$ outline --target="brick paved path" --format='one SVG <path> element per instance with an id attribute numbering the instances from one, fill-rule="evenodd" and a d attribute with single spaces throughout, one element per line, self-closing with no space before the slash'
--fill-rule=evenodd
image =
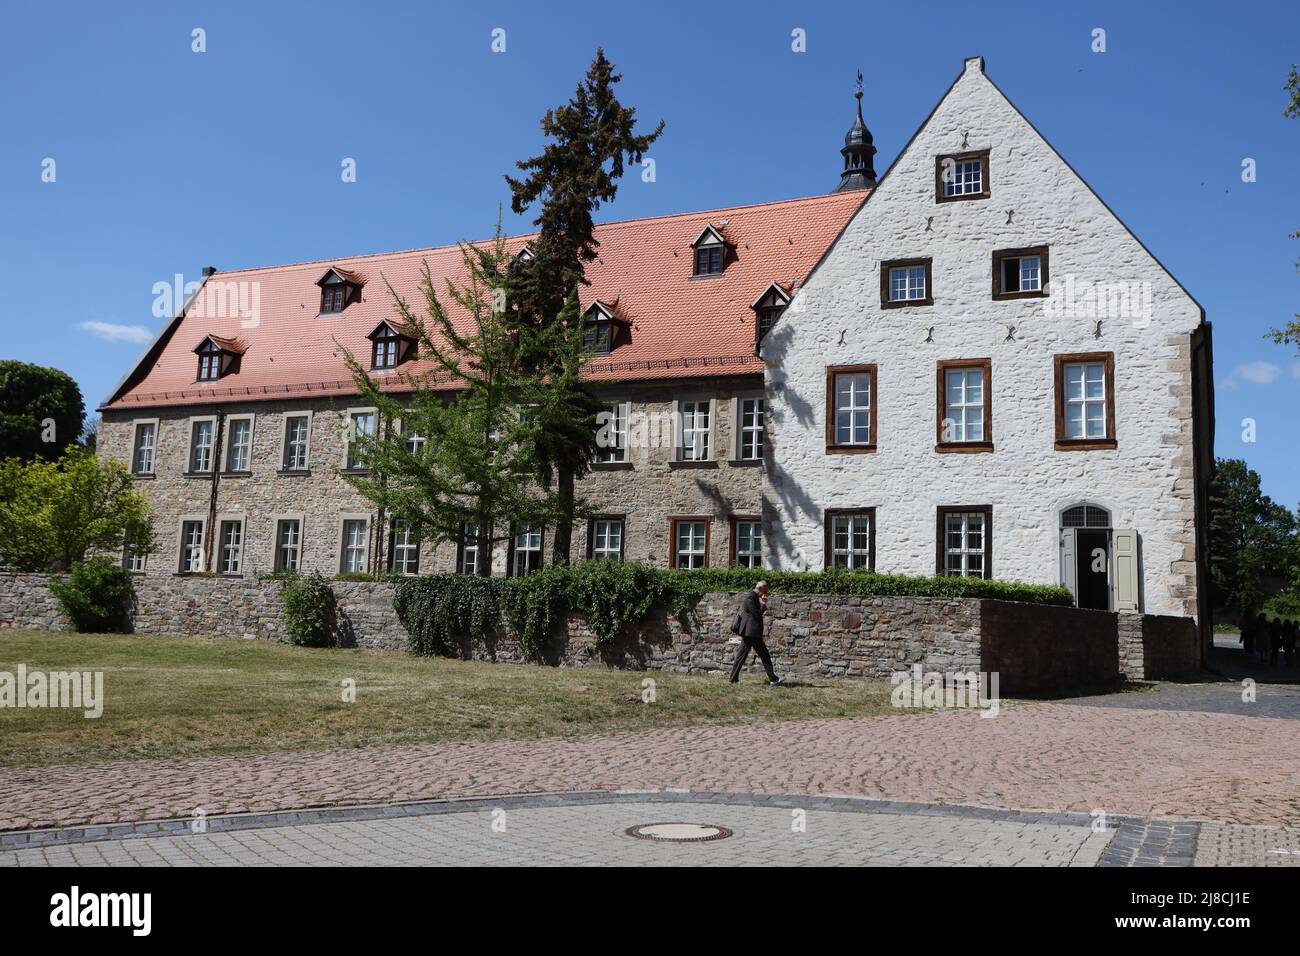
<path id="1" fill-rule="evenodd" d="M 738 793 L 838 793 L 892 799 L 1121 814 L 1296 826 L 1300 823 L 1300 722 L 1233 715 L 1025 702 L 987 720 L 973 711 L 681 729 L 590 737 L 192 759 L 173 762 L 137 761 L 90 766 L 0 770 L 0 830 L 79 823 L 151 819 L 234 812 L 418 800 L 439 797 L 548 791 L 680 788 Z"/>
<path id="2" fill-rule="evenodd" d="M 743 866 L 748 865 L 838 866 L 952 866 L 956 865 L 1095 866 L 1115 831 L 1092 832 L 1088 818 L 1063 821 L 1051 815 L 1030 815 L 1025 819 L 1000 818 L 963 811 L 854 812 L 802 806 L 797 823 L 791 808 L 708 801 L 657 801 L 635 798 L 602 802 L 547 805 L 515 801 L 454 812 L 165 836 L 146 836 L 0 852 L 0 866 L 395 865 Z M 634 839 L 624 833 L 629 827 L 668 821 L 729 828 L 732 835 L 712 842 L 674 845 Z"/>

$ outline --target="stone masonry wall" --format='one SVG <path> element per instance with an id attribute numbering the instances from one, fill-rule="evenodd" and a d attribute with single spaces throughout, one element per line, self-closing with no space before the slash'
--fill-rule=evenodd
<path id="1" fill-rule="evenodd" d="M 218 461 L 216 521 L 243 520 L 242 574 L 274 571 L 275 532 L 279 519 L 299 519 L 302 530 L 301 569 L 333 575 L 339 571 L 343 518 L 374 518 L 375 507 L 345 481 L 347 413 L 361 408 L 358 400 L 345 398 L 302 398 L 291 400 L 230 402 L 218 405 L 111 410 L 103 413 L 98 452 L 130 464 L 136 423 L 153 422 L 157 427 L 154 470 L 136 480 L 152 505 L 157 546 L 146 562 L 146 577 L 171 576 L 179 570 L 181 521 L 207 519 L 214 486 L 212 474 L 187 475 L 191 432 L 195 418 L 252 417 L 251 472 L 230 475 Z M 628 403 L 631 446 L 623 463 L 597 465 L 577 489 L 600 514 L 624 518 L 624 557 L 667 567 L 670 517 L 700 517 L 710 522 L 709 565 L 728 565 L 731 517 L 761 517 L 762 462 L 738 462 L 735 433 L 739 396 L 761 395 L 762 381 L 753 376 L 651 385 L 607 386 L 601 393 L 611 402 Z M 711 461 L 683 465 L 674 461 L 672 418 L 675 400 L 714 399 Z M 283 473 L 285 417 L 310 414 L 309 467 L 304 473 Z M 455 571 L 457 548 L 444 544 L 421 548 L 421 573 Z M 587 525 L 576 526 L 571 552 L 576 559 L 587 555 Z M 497 574 L 505 572 L 507 547 L 503 541 L 494 547 L 493 566 Z M 220 547 L 214 542 L 210 570 L 218 569 Z M 545 532 L 542 549 L 548 562 L 552 538 Z M 229 444 L 223 435 L 222 460 Z"/>
<path id="2" fill-rule="evenodd" d="M 882 680 L 918 665 L 926 672 L 998 671 L 1004 695 L 1052 694 L 1096 688 L 1116 681 L 1122 675 L 1135 679 L 1175 679 L 1191 676 L 1198 668 L 1197 634 L 1191 619 L 1080 610 L 991 600 L 823 595 L 771 595 L 767 620 L 767 640 L 778 672 L 798 677 Z M 579 614 L 553 639 L 547 658 L 553 664 L 683 672 L 716 672 L 730 669 L 736 651 L 728 628 L 742 597 L 737 593 L 707 593 L 683 620 L 664 608 L 602 648 Z M 186 636 L 205 635 L 274 640 L 280 636 L 280 584 L 274 580 L 138 576 L 135 631 Z M 407 637 L 392 606 L 394 586 L 384 583 L 334 581 L 342 640 L 348 646 L 393 650 L 404 649 Z M 0 628 L 58 628 L 66 624 L 48 591 L 48 575 L 0 573 Z M 473 649 L 476 658 L 501 662 L 523 662 L 519 643 L 503 635 Z M 748 673 L 762 673 L 758 661 L 750 658 Z"/>

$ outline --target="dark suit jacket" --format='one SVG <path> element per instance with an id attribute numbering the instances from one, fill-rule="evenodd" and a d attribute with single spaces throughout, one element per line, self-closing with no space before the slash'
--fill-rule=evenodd
<path id="1" fill-rule="evenodd" d="M 755 591 L 751 590 L 743 600 L 740 612 L 741 620 L 740 637 L 749 639 L 760 638 L 763 634 L 763 617 L 766 609 Z"/>

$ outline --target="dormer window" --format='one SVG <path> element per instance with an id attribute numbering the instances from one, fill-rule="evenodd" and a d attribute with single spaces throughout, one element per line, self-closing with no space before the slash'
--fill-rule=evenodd
<path id="1" fill-rule="evenodd" d="M 198 381 L 214 381 L 220 378 L 221 350 L 209 341 L 200 346 L 198 377 Z"/>
<path id="2" fill-rule="evenodd" d="M 246 348 L 243 342 L 237 339 L 229 339 L 213 335 L 204 338 L 194 350 L 198 357 L 197 381 L 202 382 L 216 381 L 226 375 L 238 371 L 239 360 Z"/>
<path id="3" fill-rule="evenodd" d="M 614 335 L 614 308 L 598 300 L 588 308 L 584 317 L 584 345 L 589 353 L 607 354 L 612 350 Z"/>
<path id="4" fill-rule="evenodd" d="M 390 369 L 395 368 L 414 354 L 415 336 L 406 334 L 387 322 L 381 322 L 368 336 L 372 343 L 372 369 Z"/>
<path id="5" fill-rule="evenodd" d="M 347 290 L 343 284 L 325 285 L 322 289 L 322 297 L 320 310 L 321 314 L 330 313 L 337 313 L 344 310 Z"/>
<path id="6" fill-rule="evenodd" d="M 341 313 L 346 307 L 359 298 L 360 289 L 364 283 L 364 277 L 356 273 L 332 267 L 317 281 L 321 294 L 320 315 Z"/>
<path id="7" fill-rule="evenodd" d="M 697 277 L 715 275 L 723 273 L 726 263 L 726 245 L 721 233 L 710 223 L 700 234 L 692 244 L 694 251 L 694 263 L 693 276 Z"/>
<path id="8" fill-rule="evenodd" d="M 763 294 L 751 305 L 755 312 L 755 341 L 757 347 L 779 319 L 789 304 L 790 298 L 786 288 L 774 281 Z"/>

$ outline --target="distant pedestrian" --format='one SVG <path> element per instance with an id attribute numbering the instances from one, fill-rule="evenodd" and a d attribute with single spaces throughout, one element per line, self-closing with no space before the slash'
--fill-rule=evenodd
<path id="1" fill-rule="evenodd" d="M 1297 622 L 1294 620 L 1285 621 L 1282 648 L 1286 668 L 1292 668 L 1297 639 Z"/>
<path id="2" fill-rule="evenodd" d="M 1266 657 L 1270 643 L 1270 627 L 1265 614 L 1261 612 L 1256 616 L 1256 625 L 1253 636 L 1256 653 L 1261 661 Z"/>
<path id="3" fill-rule="evenodd" d="M 769 685 L 776 686 L 784 683 L 783 678 L 778 678 L 773 668 L 770 655 L 763 636 L 768 586 L 766 581 L 760 581 L 745 597 L 732 629 L 741 639 L 730 676 L 730 683 L 737 683 L 751 648 L 756 652 L 766 672 Z"/>
<path id="4" fill-rule="evenodd" d="M 1270 628 L 1270 640 L 1269 645 L 1270 649 L 1269 660 L 1269 666 L 1276 666 L 1283 643 L 1283 634 L 1284 628 L 1280 617 L 1275 617 Z"/>
<path id="5" fill-rule="evenodd" d="M 1240 636 L 1242 649 L 1247 658 L 1253 655 L 1255 648 L 1256 618 L 1248 612 L 1242 614 L 1240 629 Z"/>

